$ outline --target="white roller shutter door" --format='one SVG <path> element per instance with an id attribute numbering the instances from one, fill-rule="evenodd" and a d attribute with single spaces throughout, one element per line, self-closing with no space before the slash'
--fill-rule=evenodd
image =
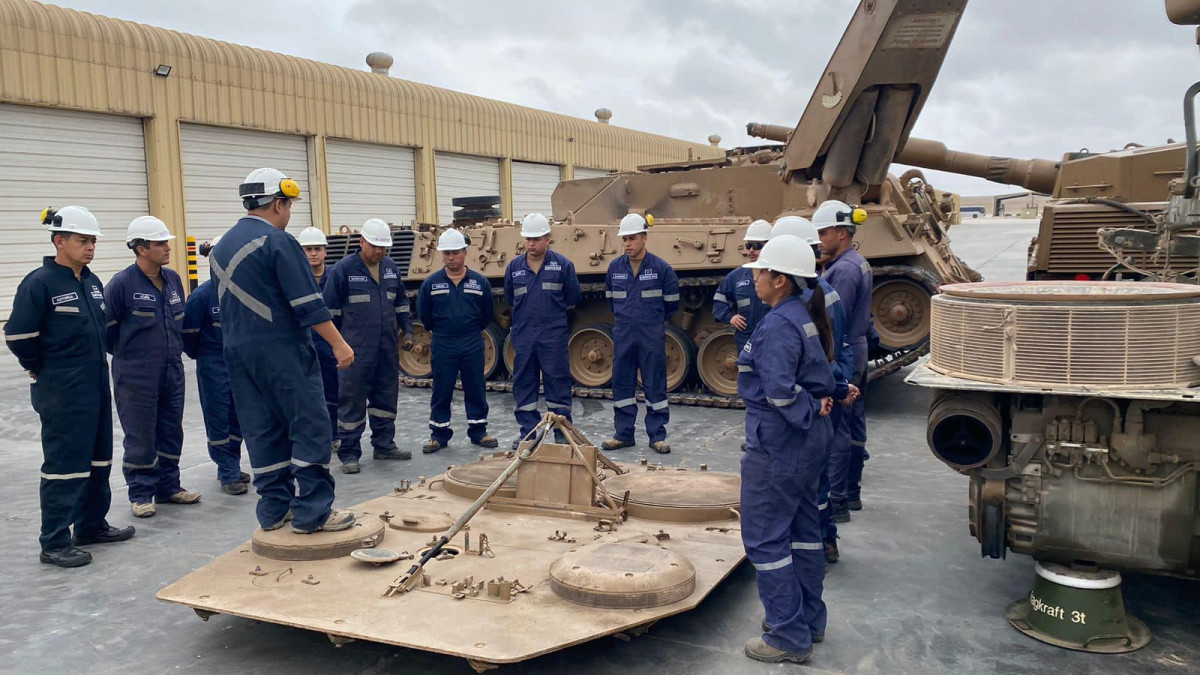
<path id="1" fill-rule="evenodd" d="M 336 233 L 339 227 L 345 225 L 357 229 L 369 218 L 377 217 L 395 225 L 407 226 L 417 218 L 415 169 L 413 149 L 408 148 L 329 139 L 326 145 L 326 159 L 331 217 L 331 230 Z"/>
<path id="2" fill-rule="evenodd" d="M 455 209 L 452 204 L 452 198 L 494 195 L 500 195 L 500 168 L 498 159 L 439 152 L 435 156 L 435 181 L 437 196 L 438 219 L 441 224 L 448 224 L 452 222 Z"/>
<path id="3" fill-rule="evenodd" d="M 581 179 L 603 177 L 608 175 L 609 171 L 602 169 L 596 169 L 576 166 L 574 170 L 574 179 Z"/>
<path id="4" fill-rule="evenodd" d="M 528 213 L 541 213 L 549 217 L 552 212 L 551 197 L 555 188 L 560 181 L 560 166 L 554 165 L 514 161 L 512 165 L 512 183 L 513 205 L 512 213 L 515 220 L 519 221 Z"/>
<path id="5" fill-rule="evenodd" d="M 141 119 L 79 112 L 0 104 L 0 237 L 5 249 L 0 261 L 0 320 L 7 320 L 18 283 L 29 272 L 42 264 L 42 257 L 55 253 L 48 232 L 37 220 L 44 207 L 85 206 L 97 216 L 104 237 L 99 240 L 90 268 L 104 283 L 134 260 L 124 243 L 126 227 L 133 218 L 149 213 L 143 125 Z"/>
<path id="6" fill-rule="evenodd" d="M 198 245 L 230 229 L 245 212 L 238 196 L 238 186 L 252 170 L 265 167 L 276 168 L 297 182 L 301 190 L 301 201 L 293 203 L 288 231 L 296 234 L 312 224 L 306 138 L 300 136 L 181 123 L 180 129 L 186 224 L 187 234 L 195 237 Z M 209 277 L 207 258 L 198 256 L 200 282 Z"/>

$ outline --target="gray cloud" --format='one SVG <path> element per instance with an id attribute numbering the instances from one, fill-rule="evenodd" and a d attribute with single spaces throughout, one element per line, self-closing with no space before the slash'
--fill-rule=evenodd
<path id="1" fill-rule="evenodd" d="M 394 55 L 393 76 L 585 118 L 602 105 L 615 111 L 612 123 L 700 142 L 717 132 L 726 146 L 759 142 L 744 135 L 744 122 L 755 120 L 794 126 L 857 4 L 854 0 L 788 2 L 761 0 L 610 0 L 604 3 L 365 0 L 346 2 L 300 0 L 276 20 L 265 20 L 281 11 L 277 2 L 218 0 L 192 4 L 162 3 L 155 0 L 67 0 L 64 4 L 78 9 L 355 68 L 362 68 L 365 54 L 379 49 Z M 1106 151 L 1131 141 L 1152 144 L 1183 136 L 1180 98 L 1196 74 L 1197 54 L 1193 28 L 1170 25 L 1159 1 L 1104 0 L 1071 3 L 1036 0 L 973 0 L 968 7 L 937 83 L 913 133 L 940 139 L 955 148 L 983 153 L 1055 158 L 1082 147 Z M 1000 193 L 1007 189 L 978 179 L 930 174 L 936 185 L 966 194 Z"/>

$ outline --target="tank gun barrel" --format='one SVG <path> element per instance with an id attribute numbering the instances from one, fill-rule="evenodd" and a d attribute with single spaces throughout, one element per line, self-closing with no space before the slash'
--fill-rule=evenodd
<path id="1" fill-rule="evenodd" d="M 904 147 L 895 158 L 895 162 L 923 168 L 979 177 L 1001 184 L 1021 186 L 1034 192 L 1049 194 L 1053 193 L 1059 170 L 1059 162 L 1043 159 L 1018 159 L 961 152 L 948 149 L 945 144 L 938 141 L 910 137 Z"/>
<path id="2" fill-rule="evenodd" d="M 786 143 L 793 128 L 778 125 L 755 122 L 749 122 L 746 127 L 747 135 L 768 140 Z"/>

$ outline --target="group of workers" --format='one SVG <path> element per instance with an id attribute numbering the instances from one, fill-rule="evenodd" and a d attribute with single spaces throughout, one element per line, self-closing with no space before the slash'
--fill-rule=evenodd
<path id="1" fill-rule="evenodd" d="M 411 458 L 395 444 L 400 351 L 413 349 L 413 315 L 400 270 L 387 254 L 393 242 L 388 223 L 372 218 L 361 227 L 359 250 L 327 268 L 325 234 L 311 226 L 294 237 L 285 232 L 300 186 L 275 168 L 253 171 L 238 188 L 247 215 L 201 251 L 208 255 L 212 277 L 187 297 L 178 274 L 167 268 L 174 236 L 160 219 L 143 215 L 129 224 L 126 241 L 136 260 L 104 286 L 88 268 L 101 234 L 97 220 L 85 207 L 71 206 L 42 213 L 56 252 L 21 282 L 5 332 L 7 344 L 33 380 L 30 397 L 43 425 L 41 561 L 66 568 L 88 564 L 92 555 L 79 546 L 128 540 L 135 529 L 109 526 L 113 399 L 124 433 L 123 465 L 133 516 L 153 517 L 156 503 L 196 504 L 201 495 L 180 485 L 185 354 L 195 359 L 208 448 L 224 493 L 245 495 L 252 480 L 259 497 L 255 515 L 264 531 L 290 525 L 297 534 L 348 529 L 354 514 L 333 510 L 334 484 L 329 467 L 336 452 L 344 474 L 359 473 L 364 429 L 368 427 L 374 460 Z M 752 223 L 743 243 L 751 262 L 729 274 L 714 296 L 713 316 L 736 330 L 738 390 L 747 407 L 742 476 L 742 535 L 766 611 L 764 634 L 746 644 L 746 655 L 766 661 L 803 661 L 823 636 L 826 616 L 821 596 L 825 565 L 838 559 L 836 524 L 858 508 L 865 440 L 863 408 L 872 279 L 870 265 L 853 247 L 853 237 L 866 212 L 832 200 L 818 207 L 811 221 L 794 216 Z M 612 384 L 615 434 L 601 445 L 607 451 L 634 446 L 639 378 L 645 400 L 648 447 L 669 454 L 665 326 L 680 305 L 679 281 L 669 263 L 647 251 L 648 220 L 630 213 L 618 225 L 625 252 L 608 266 L 603 289 L 615 318 Z M 582 300 L 580 283 L 571 260 L 550 249 L 550 223 L 542 214 L 529 214 L 520 225 L 525 250 L 505 269 L 503 293 L 512 311 L 513 391 L 520 443 L 537 425 L 539 394 L 551 412 L 571 418 L 568 311 Z M 451 403 L 456 382 L 462 380 L 470 443 L 493 449 L 499 441 L 488 433 L 481 332 L 493 322 L 493 291 L 487 278 L 466 265 L 467 238 L 450 228 L 437 240 L 444 267 L 424 280 L 416 296 L 416 314 L 432 336 L 432 394 L 426 454 L 445 449 L 451 438 Z M 247 446 L 251 473 L 241 472 L 241 444 Z M 111 391 L 106 353 L 112 355 Z"/>

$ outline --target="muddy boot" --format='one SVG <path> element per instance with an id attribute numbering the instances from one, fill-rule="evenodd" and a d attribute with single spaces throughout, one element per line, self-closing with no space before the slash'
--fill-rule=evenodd
<path id="1" fill-rule="evenodd" d="M 635 443 L 631 440 L 628 441 L 616 438 L 611 438 L 603 442 L 601 448 L 606 451 L 610 451 L 630 447 L 634 447 Z"/>
<path id="2" fill-rule="evenodd" d="M 499 444 L 497 439 L 494 436 L 486 435 L 477 441 L 473 440 L 470 442 L 474 445 L 486 448 L 497 448 Z"/>
<path id="3" fill-rule="evenodd" d="M 330 514 L 324 524 L 312 530 L 307 530 L 296 527 L 294 523 L 291 530 L 297 534 L 309 534 L 320 531 L 336 532 L 348 529 L 355 524 L 355 517 L 353 512 L 333 510 Z"/>
<path id="4" fill-rule="evenodd" d="M 272 531 L 277 530 L 283 527 L 285 523 L 292 521 L 293 517 L 292 511 L 288 510 L 282 519 L 273 525 L 261 527 L 265 531 Z"/>
<path id="5" fill-rule="evenodd" d="M 812 653 L 811 649 L 805 652 L 798 653 L 786 652 L 775 648 L 766 643 L 761 636 L 750 639 L 746 644 L 744 649 L 746 656 L 754 660 L 767 663 L 775 663 L 788 662 L 800 664 L 808 661 Z"/>
<path id="6" fill-rule="evenodd" d="M 242 495 L 248 493 L 248 488 L 247 483 L 236 481 L 234 482 L 221 484 L 221 491 L 226 494 L 231 495 Z"/>
<path id="7" fill-rule="evenodd" d="M 135 502 L 131 504 L 131 511 L 134 517 L 147 518 L 154 516 L 156 512 L 154 503 L 150 502 Z"/>
<path id="8" fill-rule="evenodd" d="M 64 568 L 71 568 L 83 566 L 89 564 L 92 560 L 92 554 L 72 545 L 69 545 L 63 548 L 47 551 L 41 551 L 39 557 L 41 563 L 53 565 Z"/>
<path id="9" fill-rule="evenodd" d="M 341 472 L 345 474 L 358 474 L 361 470 L 359 462 L 351 460 L 341 463 Z"/>
<path id="10" fill-rule="evenodd" d="M 651 449 L 660 454 L 669 454 L 671 451 L 670 445 L 665 441 L 660 441 L 654 442 L 650 444 Z"/>
<path id="11" fill-rule="evenodd" d="M 430 454 L 438 452 L 446 446 L 442 443 L 432 438 L 422 446 L 422 452 L 425 454 Z"/>
<path id="12" fill-rule="evenodd" d="M 174 504 L 187 505 L 199 503 L 201 498 L 201 494 L 195 491 L 185 490 L 181 490 L 171 495 L 165 500 L 159 499 L 158 502 L 167 501 Z"/>

